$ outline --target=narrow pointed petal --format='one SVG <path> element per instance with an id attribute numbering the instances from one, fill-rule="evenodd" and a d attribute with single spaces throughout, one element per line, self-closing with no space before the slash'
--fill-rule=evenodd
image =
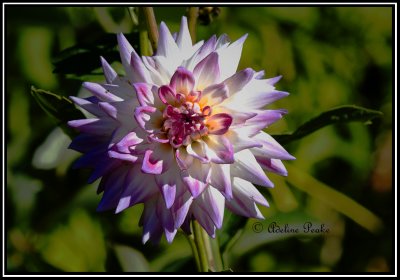
<path id="1" fill-rule="evenodd" d="M 287 176 L 288 174 L 287 170 L 286 169 L 281 160 L 268 158 L 264 156 L 260 155 L 258 157 L 257 153 L 253 152 L 257 161 L 260 165 L 261 167 L 267 171 L 275 173 L 282 176 Z"/>
<path id="2" fill-rule="evenodd" d="M 175 229 L 171 231 L 170 231 L 166 229 L 164 229 L 166 237 L 167 242 L 171 244 L 172 243 L 175 236 L 177 232 L 177 229 Z"/>
<path id="3" fill-rule="evenodd" d="M 201 194 L 207 186 L 209 182 L 211 173 L 211 168 L 209 164 L 202 164 L 200 161 L 195 159 L 187 170 L 182 170 L 181 172 L 182 180 L 185 184 L 192 195 L 194 199 Z"/>
<path id="4" fill-rule="evenodd" d="M 265 219 L 255 203 L 251 200 L 245 198 L 245 197 L 241 197 L 242 200 L 236 198 L 230 201 L 226 201 L 226 207 L 232 212 L 238 215 L 248 217 L 250 218 Z"/>
<path id="5" fill-rule="evenodd" d="M 246 181 L 239 178 L 234 178 L 233 185 L 234 183 L 233 193 L 234 199 L 228 201 L 227 199 L 226 204 L 227 208 L 233 212 L 240 215 L 253 218 L 264 219 L 264 218 L 260 211 L 255 203 L 256 202 L 266 206 L 269 205 L 265 199 L 252 184 Z"/>
<path id="6" fill-rule="evenodd" d="M 210 135 L 204 139 L 206 146 L 206 153 L 211 162 L 221 164 L 230 164 L 234 162 L 234 150 L 233 146 L 226 136 L 220 135 Z"/>
<path id="7" fill-rule="evenodd" d="M 193 71 L 194 76 L 196 81 L 196 89 L 201 91 L 202 90 L 209 86 L 219 82 L 220 78 L 220 70 L 218 62 L 218 54 L 215 52 L 213 52 L 196 65 Z"/>
<path id="8" fill-rule="evenodd" d="M 111 134 L 113 135 L 118 132 L 119 133 L 121 137 L 117 139 L 113 137 L 113 140 L 115 140 L 119 141 L 124 135 L 120 134 L 124 132 L 128 133 L 130 131 L 139 130 L 141 129 L 136 129 L 139 127 L 137 122 L 135 121 L 134 116 L 134 111 L 131 109 L 139 106 L 140 105 L 136 103 L 134 99 L 131 99 L 131 100 L 123 102 L 113 102 L 109 104 L 116 109 L 116 119 L 110 119 L 113 121 L 118 124 L 117 125 L 117 130 L 116 130 Z"/>
<path id="9" fill-rule="evenodd" d="M 117 207 L 121 194 L 125 188 L 125 179 L 127 175 L 128 168 L 120 168 L 118 171 L 111 173 L 107 176 L 106 176 L 101 180 L 105 180 L 105 185 L 104 192 L 105 192 L 98 206 L 97 210 L 102 211 L 109 210 Z"/>
<path id="10" fill-rule="evenodd" d="M 77 105 L 85 110 L 90 113 L 98 117 L 102 117 L 106 116 L 106 115 L 103 110 L 100 109 L 98 105 L 98 104 L 90 102 L 89 100 L 73 96 L 68 97 Z"/>
<path id="11" fill-rule="evenodd" d="M 215 232 L 216 228 L 214 224 L 208 214 L 204 212 L 204 210 L 199 206 L 197 201 L 195 200 L 193 204 L 192 211 L 195 218 L 199 223 L 206 231 L 212 238 L 215 238 Z"/>
<path id="12" fill-rule="evenodd" d="M 152 90 L 152 86 L 146 83 L 134 83 L 133 86 L 136 92 L 137 98 L 141 106 L 150 106 L 154 104 L 154 96 Z"/>
<path id="13" fill-rule="evenodd" d="M 127 101 L 131 99 L 134 95 L 134 89 L 130 82 L 124 78 L 123 78 L 117 83 L 119 84 L 102 84 L 101 86 L 105 89 L 106 93 L 111 93 L 119 98 L 120 99 L 116 101 L 120 101 L 124 100 Z"/>
<path id="14" fill-rule="evenodd" d="M 267 79 L 266 82 L 271 85 L 273 85 L 279 81 L 280 79 L 281 81 L 282 75 L 279 76 Z"/>
<path id="15" fill-rule="evenodd" d="M 96 166 L 96 164 L 101 163 L 101 161 L 105 161 L 107 158 L 107 147 L 103 144 L 89 151 L 81 157 L 76 161 L 74 162 L 73 166 L 74 170 L 76 168 L 92 168 Z"/>
<path id="16" fill-rule="evenodd" d="M 188 191 L 185 194 L 177 198 L 172 208 L 173 213 L 174 217 L 174 226 L 177 230 L 184 223 L 185 219 L 186 218 L 191 205 L 193 201 L 193 198 Z"/>
<path id="17" fill-rule="evenodd" d="M 123 64 L 127 77 L 131 83 L 140 82 L 144 82 L 151 83 L 152 81 L 149 72 L 144 65 L 141 59 L 122 33 L 118 33 L 117 36 L 122 65 Z"/>
<path id="18" fill-rule="evenodd" d="M 165 235 L 168 242 L 171 243 L 177 231 L 174 226 L 174 219 L 170 209 L 166 208 L 164 203 L 161 198 L 158 198 L 156 209 L 156 214 L 164 230 Z"/>
<path id="19" fill-rule="evenodd" d="M 158 189 L 151 175 L 141 174 L 140 173 L 140 165 L 136 165 L 130 169 L 128 174 L 126 178 L 126 187 L 122 193 L 116 211 L 117 214 L 123 210 L 136 204 L 144 202 L 148 200 L 152 197 L 158 194 Z"/>
<path id="20" fill-rule="evenodd" d="M 234 190 L 234 196 L 244 196 L 247 198 L 249 198 L 255 202 L 262 205 L 266 207 L 270 207 L 267 201 L 264 197 L 257 189 L 254 185 L 247 181 L 240 178 L 235 177 L 233 180 Z"/>
<path id="21" fill-rule="evenodd" d="M 221 79 L 224 80 L 229 77 L 233 75 L 236 71 L 239 64 L 240 59 L 242 51 L 244 41 L 245 41 L 248 35 L 246 34 L 225 48 L 221 48 L 217 50 L 217 51 L 219 55 L 219 63 L 221 71 Z"/>
<path id="22" fill-rule="evenodd" d="M 107 159 L 96 163 L 95 169 L 93 171 L 87 181 L 88 185 L 94 182 L 101 177 L 107 174 L 114 172 L 121 164 L 117 161 L 110 158 Z"/>
<path id="23" fill-rule="evenodd" d="M 149 145 L 150 148 L 153 153 L 151 158 L 154 158 L 154 161 L 162 161 L 162 173 L 163 173 L 167 171 L 172 167 L 176 167 L 174 166 L 175 162 L 174 160 L 175 158 L 174 149 L 168 144 L 167 144 L 160 142 L 156 142 Z"/>
<path id="24" fill-rule="evenodd" d="M 161 188 L 162 195 L 164 199 L 166 206 L 168 209 L 172 206 L 175 200 L 176 190 L 176 185 L 174 184 L 170 185 L 168 184 L 164 184 Z"/>
<path id="25" fill-rule="evenodd" d="M 233 198 L 232 193 L 232 187 L 230 169 L 230 164 L 212 164 L 211 171 L 212 173 L 211 180 L 210 184 L 215 188 L 221 192 L 229 201 Z"/>
<path id="26" fill-rule="evenodd" d="M 235 154 L 235 163 L 232 167 L 232 176 L 239 177 L 243 179 L 251 182 L 257 185 L 268 187 L 272 187 L 274 186 L 260 166 L 256 160 L 253 154 L 248 150 L 244 150 Z"/>
<path id="27" fill-rule="evenodd" d="M 156 212 L 157 201 L 157 197 L 153 199 L 148 201 L 144 204 L 144 210 L 141 217 L 140 222 L 141 225 L 143 225 L 143 235 L 142 240 L 143 244 L 150 240 L 155 243 L 157 243 L 160 241 L 163 231 L 163 229 L 159 219 Z"/>
<path id="28" fill-rule="evenodd" d="M 133 48 L 126 38 L 122 33 L 118 33 L 117 36 L 118 43 L 120 54 L 121 60 L 124 67 L 129 68 L 131 59 L 131 55 L 134 50 Z"/>
<path id="29" fill-rule="evenodd" d="M 144 62 L 142 60 L 136 52 L 134 49 L 131 54 L 130 64 L 132 69 L 131 79 L 131 83 L 138 83 L 142 82 L 151 84 L 153 82 L 149 71 L 145 66 Z"/>
<path id="30" fill-rule="evenodd" d="M 109 102 L 122 101 L 122 99 L 113 94 L 108 90 L 99 84 L 90 82 L 85 82 L 81 85 L 87 90 L 102 101 Z"/>
<path id="31" fill-rule="evenodd" d="M 185 148 L 184 147 L 178 148 L 175 153 L 175 156 L 177 164 L 181 171 L 182 170 L 187 170 L 192 164 L 194 160 L 194 158 L 188 154 Z"/>
<path id="32" fill-rule="evenodd" d="M 256 72 L 254 76 L 255 79 L 262 79 L 265 75 L 265 71 L 263 70 Z"/>
<path id="33" fill-rule="evenodd" d="M 247 126 L 252 129 L 251 130 L 249 136 L 253 136 L 257 134 L 262 130 L 274 123 L 283 117 L 287 112 L 286 110 L 264 110 L 262 111 L 258 111 L 256 116 L 255 116 L 247 121 L 246 122 L 246 126 Z"/>
<path id="34" fill-rule="evenodd" d="M 164 22 L 161 22 L 160 27 L 159 37 L 157 51 L 157 55 L 160 56 L 168 57 L 170 59 L 179 59 L 179 49 L 177 45 L 168 28 Z"/>
<path id="35" fill-rule="evenodd" d="M 203 203 L 198 205 L 207 213 L 213 222 L 217 229 L 222 227 L 222 225 L 225 205 L 225 200 L 221 193 L 217 190 L 214 188 L 210 186 L 203 193 L 201 198 L 203 199 Z"/>
<path id="36" fill-rule="evenodd" d="M 242 110 L 256 109 L 260 109 L 269 104 L 284 97 L 288 96 L 288 92 L 277 91 L 270 85 L 264 80 L 257 80 L 253 79 L 243 90 L 234 95 L 231 95 L 230 98 L 226 99 L 223 105 L 229 108 L 242 108 Z"/>
<path id="37" fill-rule="evenodd" d="M 146 70 L 147 68 L 150 78 L 151 82 L 145 81 L 143 82 L 154 84 L 158 86 L 160 86 L 168 83 L 169 81 L 168 77 L 169 78 L 170 76 L 165 74 L 165 69 L 160 67 L 160 66 L 157 62 L 157 61 L 156 57 L 150 57 L 144 56 L 143 55 L 142 60 Z M 138 81 L 141 82 L 143 81 Z"/>
<path id="38" fill-rule="evenodd" d="M 218 39 L 216 43 L 216 49 L 220 49 L 218 48 L 225 46 L 230 43 L 231 40 L 229 38 L 227 34 L 222 34 Z"/>
<path id="39" fill-rule="evenodd" d="M 156 184 L 157 184 L 163 196 L 165 203 L 167 209 L 170 209 L 179 193 L 177 191 L 177 186 L 180 183 L 179 172 L 174 166 L 167 171 L 155 177 Z"/>
<path id="40" fill-rule="evenodd" d="M 112 105 L 111 103 L 105 102 L 99 102 L 98 105 L 99 108 L 103 110 L 108 116 L 116 120 L 118 120 L 118 113 L 117 108 Z"/>
<path id="41" fill-rule="evenodd" d="M 120 152 L 110 150 L 108 153 L 109 157 L 112 158 L 120 160 L 131 163 L 135 163 L 138 159 L 138 157 L 130 154 L 118 153 Z"/>
<path id="42" fill-rule="evenodd" d="M 286 151 L 273 137 L 268 134 L 264 132 L 260 132 L 260 133 L 254 136 L 253 138 L 258 141 L 262 144 L 262 148 L 254 148 L 258 155 L 262 155 L 267 157 L 272 158 L 283 160 L 294 160 L 295 158 Z"/>
<path id="43" fill-rule="evenodd" d="M 194 86 L 195 82 L 195 79 L 192 73 L 183 67 L 178 67 L 178 68 L 172 77 L 170 83 L 171 88 L 175 90 L 175 93 L 180 93 L 185 95 L 189 94 L 192 90 Z"/>
<path id="44" fill-rule="evenodd" d="M 112 132 L 116 127 L 116 125 L 115 121 L 111 119 L 107 119 L 103 118 L 104 119 L 85 119 L 68 121 L 68 125 L 82 132 L 95 135 L 100 135 L 111 134 Z"/>
<path id="45" fill-rule="evenodd" d="M 215 35 L 214 35 L 203 44 L 202 44 L 200 48 L 196 51 L 194 55 L 183 64 L 188 70 L 193 70 L 196 65 L 211 53 L 215 50 L 217 39 Z"/>
<path id="46" fill-rule="evenodd" d="M 108 136 L 100 136 L 82 133 L 80 134 L 74 138 L 68 148 L 71 149 L 75 150 L 82 153 L 87 153 L 92 150 L 97 150 L 99 147 L 105 145 L 102 143 L 104 143 L 108 140 Z"/>
<path id="47" fill-rule="evenodd" d="M 108 84 L 112 84 L 118 79 L 118 75 L 108 62 L 101 56 L 102 57 L 100 57 L 103 70 L 104 74 L 105 77 Z"/>
<path id="48" fill-rule="evenodd" d="M 183 181 L 194 198 L 198 197 L 204 190 L 207 186 L 207 184 L 190 176 L 187 171 L 183 171 L 181 176 Z"/>
<path id="49" fill-rule="evenodd" d="M 259 140 L 252 138 L 251 138 L 244 134 L 242 130 L 240 129 L 234 129 L 236 130 L 230 129 L 225 135 L 233 145 L 235 153 L 245 149 L 253 148 L 257 147 L 260 148 L 263 146 Z"/>
<path id="50" fill-rule="evenodd" d="M 253 77 L 255 72 L 252 68 L 248 68 L 236 73 L 227 79 L 223 82 L 229 89 L 230 96 L 242 90 L 242 88 L 246 86 L 250 81 Z"/>
<path id="51" fill-rule="evenodd" d="M 202 97 L 200 103 L 206 105 L 211 106 L 211 107 L 221 103 L 229 96 L 229 90 L 227 86 L 223 83 L 219 84 L 210 86 L 203 90 Z"/>
<path id="52" fill-rule="evenodd" d="M 186 17 L 182 17 L 180 28 L 180 30 L 177 36 L 176 41 L 177 44 L 181 51 L 185 53 L 190 49 L 192 48 L 192 40 L 189 31 L 188 27 L 187 18 Z"/>
<path id="53" fill-rule="evenodd" d="M 241 125 L 244 124 L 246 121 L 256 116 L 257 114 L 256 112 L 246 111 L 239 111 L 231 108 L 227 108 L 223 106 L 213 107 L 213 112 L 216 113 L 224 112 L 228 114 L 233 118 L 231 126 Z"/>

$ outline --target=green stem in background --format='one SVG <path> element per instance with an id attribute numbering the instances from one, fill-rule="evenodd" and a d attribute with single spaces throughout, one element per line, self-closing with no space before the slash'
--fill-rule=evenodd
<path id="1" fill-rule="evenodd" d="M 155 17 L 154 11 L 152 7 L 141 7 L 139 8 L 142 20 L 144 18 L 148 33 L 148 37 L 150 40 L 150 42 L 154 52 L 156 51 L 158 43 L 158 39 L 159 35 L 158 32 L 157 23 Z"/>
<path id="2" fill-rule="evenodd" d="M 187 238 L 193 238 L 195 247 L 196 247 L 197 251 L 192 248 L 193 252 L 199 254 L 195 259 L 197 264 L 200 272 L 208 272 L 210 271 L 215 272 L 219 272 L 223 270 L 223 264 L 220 253 L 219 249 L 219 245 L 217 239 L 211 239 L 207 232 L 202 228 L 198 222 L 194 220 L 192 223 L 192 228 L 193 234 Z"/>
<path id="3" fill-rule="evenodd" d="M 195 244 L 197 249 L 198 257 L 200 265 L 200 272 L 209 272 L 208 256 L 205 245 L 203 241 L 202 231 L 203 231 L 202 227 L 198 224 L 198 222 L 194 220 L 192 223 L 194 239 Z"/>
<path id="4" fill-rule="evenodd" d="M 219 244 L 218 239 L 216 236 L 213 240 L 213 238 L 209 238 L 207 233 L 208 241 L 210 242 L 211 250 L 213 256 L 214 264 L 214 270 L 218 272 L 221 271 L 225 270 L 224 269 L 222 258 L 220 251 L 220 247 Z"/>
<path id="5" fill-rule="evenodd" d="M 139 8 L 139 37 L 140 49 L 141 55 L 146 56 L 151 56 L 153 53 L 149 40 L 148 32 L 145 20 L 145 17 L 142 8 Z"/>
<path id="6" fill-rule="evenodd" d="M 191 247 L 193 255 L 194 256 L 198 272 L 199 271 L 201 271 L 201 266 L 198 252 L 194 237 L 194 235 L 192 234 L 189 235 L 185 234 L 185 236 L 187 239 Z"/>
<path id="7" fill-rule="evenodd" d="M 196 41 L 196 28 L 197 20 L 199 12 L 199 7 L 189 7 L 188 10 L 187 14 L 188 20 L 188 26 L 192 41 L 194 44 Z"/>
<path id="8" fill-rule="evenodd" d="M 132 21 L 134 27 L 138 26 L 139 24 L 139 20 L 134 7 L 128 7 L 128 12 Z"/>

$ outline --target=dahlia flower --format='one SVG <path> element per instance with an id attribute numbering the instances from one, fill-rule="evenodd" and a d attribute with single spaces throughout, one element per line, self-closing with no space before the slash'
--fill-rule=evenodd
<path id="1" fill-rule="evenodd" d="M 139 56 L 122 34 L 117 35 L 121 60 L 126 73 L 124 77 L 118 76 L 105 59 L 101 58 L 106 84 L 86 82 L 82 86 L 93 95 L 88 98 L 71 97 L 75 104 L 91 114 L 91 118 L 70 121 L 69 125 L 81 132 L 71 143 L 70 148 L 85 154 L 76 162 L 76 166 L 93 168 L 89 183 L 101 178 L 97 193 L 104 193 L 97 210 L 113 210 L 117 213 L 138 203 L 145 203 L 140 223 L 143 227 L 143 242 L 160 240 L 164 232 L 168 242 L 172 242 L 179 228 L 188 231 L 190 220 L 197 220 L 210 236 L 214 237 L 216 229 L 222 226 L 225 206 L 234 213 L 248 217 L 263 218 L 256 204 L 268 206 L 268 202 L 255 186 L 274 187 L 264 171 L 273 172 L 285 176 L 287 172 L 281 161 L 295 159 L 269 135 L 261 130 L 286 115 L 286 110 L 264 110 L 263 107 L 289 94 L 276 90 L 274 85 L 280 78 L 263 79 L 263 71 L 257 72 L 249 68 L 236 72 L 246 35 L 231 44 L 226 35 L 212 37 L 206 41 L 201 41 L 193 45 L 188 30 L 187 19 L 183 16 L 179 32 L 172 35 L 164 22 L 160 25 L 158 48 L 154 56 Z"/>

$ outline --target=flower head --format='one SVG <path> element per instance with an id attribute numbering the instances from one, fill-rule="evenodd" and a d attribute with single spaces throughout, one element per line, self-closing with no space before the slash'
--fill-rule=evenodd
<path id="1" fill-rule="evenodd" d="M 210 236 L 214 236 L 216 228 L 222 227 L 225 206 L 235 213 L 249 217 L 263 218 L 256 204 L 269 205 L 254 185 L 273 187 L 264 170 L 282 175 L 287 173 L 281 161 L 295 159 L 269 135 L 261 130 L 280 119 L 285 114 L 286 110 L 263 110 L 265 106 L 289 94 L 276 90 L 273 85 L 281 78 L 262 79 L 263 72 L 256 72 L 249 68 L 236 72 L 246 35 L 231 44 L 226 35 L 211 38 L 193 45 L 188 30 L 186 18 L 183 17 L 179 32 L 173 37 L 165 24 L 161 23 L 157 53 L 150 57 L 140 57 L 121 33 L 117 35 L 122 63 L 126 72 L 126 77 L 120 77 L 102 57 L 101 61 L 106 80 L 105 84 L 85 82 L 82 86 L 94 96 L 87 98 L 70 97 L 76 104 L 93 115 L 93 118 L 70 121 L 69 125 L 80 131 L 80 135 L 73 140 L 70 147 L 84 154 L 76 163 L 77 167 L 93 167 L 89 182 L 102 178 L 97 191 L 104 193 L 97 210 L 115 209 L 117 213 L 138 203 L 145 203 L 140 223 L 144 228 L 143 243 L 150 239 L 156 241 L 165 233 L 166 239 L 171 243 L 179 227 L 187 231 L 191 220 L 195 218 Z"/>

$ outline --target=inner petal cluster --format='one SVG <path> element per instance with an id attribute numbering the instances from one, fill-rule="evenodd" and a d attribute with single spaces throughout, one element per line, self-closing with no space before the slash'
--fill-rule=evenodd
<path id="1" fill-rule="evenodd" d="M 204 102 L 201 102 L 202 96 L 202 91 L 195 90 L 195 80 L 191 72 L 180 66 L 171 79 L 170 84 L 161 86 L 158 90 L 158 94 L 159 98 L 163 104 L 164 108 L 162 112 L 162 124 L 161 131 L 165 134 L 171 145 L 175 148 L 182 146 L 186 146 L 202 137 L 207 135 L 212 132 L 213 127 L 209 127 L 215 122 L 209 120 L 213 120 L 212 113 L 212 108 Z"/>
<path id="2" fill-rule="evenodd" d="M 165 107 L 163 114 L 164 122 L 162 128 L 166 133 L 171 145 L 176 149 L 182 145 L 187 145 L 196 140 L 208 134 L 208 130 L 205 124 L 205 118 L 210 115 L 212 109 L 208 106 L 201 109 L 198 103 L 196 102 L 187 101 L 178 94 L 175 102 L 176 106 L 169 104 Z"/>

